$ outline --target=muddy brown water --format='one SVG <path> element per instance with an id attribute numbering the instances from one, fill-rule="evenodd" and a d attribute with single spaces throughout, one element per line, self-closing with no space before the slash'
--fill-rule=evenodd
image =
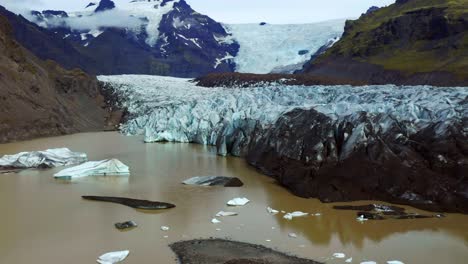
<path id="1" fill-rule="evenodd" d="M 86 152 L 91 160 L 117 158 L 131 167 L 131 177 L 93 177 L 72 181 L 55 180 L 51 175 L 63 168 L 44 170 L 28 170 L 15 174 L 0 174 L 0 263 L 22 264 L 37 263 L 61 263 L 74 264 L 95 263 L 96 258 L 105 252 L 128 249 L 131 253 L 124 263 L 144 264 L 149 263 L 176 263 L 175 256 L 168 247 L 170 243 L 182 240 L 217 237 L 262 245 L 295 255 L 329 263 L 345 263 L 343 259 L 331 259 L 332 253 L 339 252 L 353 258 L 353 263 L 369 260 L 385 263 L 389 260 L 399 260 L 409 264 L 448 263 L 457 264 L 467 263 L 468 255 L 468 215 L 450 214 L 442 219 L 395 220 L 359 222 L 355 220 L 355 212 L 332 210 L 333 204 L 324 204 L 314 199 L 304 199 L 296 197 L 270 179 L 249 167 L 243 159 L 218 157 L 212 147 L 190 144 L 167 143 L 163 144 L 144 144 L 141 137 L 126 137 L 114 132 L 81 134 L 0 145 L 0 155 L 58 147 L 67 147 L 75 151 Z M 156 213 L 141 212 L 122 205 L 82 200 L 81 195 L 122 196 L 175 203 L 177 208 Z M 204 188 L 181 185 L 181 180 L 200 175 L 238 176 L 246 185 L 240 188 Z M 298 210 L 322 215 L 296 218 L 291 221 L 283 219 L 281 214 L 273 216 L 267 213 L 266 206 L 289 212 Z M 134 220 L 140 227 L 126 232 L 117 231 L 113 223 Z M 248 197 L 252 202 L 243 207 L 228 208 L 225 202 L 236 197 Z M 238 216 L 219 218 L 222 222 L 216 225 L 211 223 L 212 217 L 220 210 L 239 212 Z M 162 225 L 171 227 L 166 233 L 160 229 Z M 288 233 L 297 233 L 297 238 L 288 237 Z M 410 212 L 425 212 L 407 207 Z"/>

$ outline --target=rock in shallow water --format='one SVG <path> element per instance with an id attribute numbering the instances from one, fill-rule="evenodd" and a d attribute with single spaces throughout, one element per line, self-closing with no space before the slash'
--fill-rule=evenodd
<path id="1" fill-rule="evenodd" d="M 176 206 L 173 204 L 163 202 L 159 202 L 144 200 L 133 199 L 129 198 L 115 197 L 93 196 L 82 196 L 82 198 L 87 200 L 107 202 L 115 203 L 120 204 L 137 209 L 146 210 L 157 210 L 174 208 Z"/>
<path id="2" fill-rule="evenodd" d="M 116 223 L 115 226 L 117 229 L 122 230 L 133 228 L 139 226 L 133 221 L 125 221 L 127 222 L 120 223 Z"/>
<path id="3" fill-rule="evenodd" d="M 235 177 L 213 176 L 197 176 L 184 181 L 183 183 L 187 185 L 211 186 L 215 186 L 234 187 L 239 187 L 243 186 L 243 182 L 239 179 Z"/>

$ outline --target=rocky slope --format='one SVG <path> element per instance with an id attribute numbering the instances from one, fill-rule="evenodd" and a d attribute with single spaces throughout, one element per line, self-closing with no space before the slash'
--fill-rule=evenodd
<path id="1" fill-rule="evenodd" d="M 66 71 L 53 61 L 42 61 L 33 55 L 14 40 L 14 34 L 8 18 L 0 14 L 0 143 L 16 140 L 28 139 L 34 137 L 58 135 L 70 133 L 103 129 L 108 112 L 104 108 L 103 99 L 99 93 L 96 79 L 89 76 L 79 70 Z"/>
<path id="2" fill-rule="evenodd" d="M 264 83 L 255 87 L 204 88 L 195 86 L 190 80 L 145 76 L 99 76 L 100 80 L 107 83 L 110 93 L 121 99 L 121 106 L 129 110 L 128 120 L 121 126 L 122 132 L 131 135 L 145 135 L 145 142 L 173 141 L 180 142 L 191 142 L 216 146 L 220 155 L 232 155 L 246 157 L 249 163 L 271 176 L 298 195 L 305 197 L 315 197 L 327 202 L 357 200 L 381 200 L 405 204 L 436 211 L 468 212 L 468 179 L 465 172 L 468 168 L 468 148 L 467 143 L 468 112 L 467 89 L 460 87 L 447 88 L 415 86 L 398 87 L 393 85 L 352 87 L 348 86 L 293 86 L 280 83 Z"/>
<path id="3" fill-rule="evenodd" d="M 301 68 L 314 52 L 328 41 L 342 35 L 345 20 L 337 20 L 311 24 L 291 25 L 273 25 L 265 23 L 256 24 L 232 25 L 221 24 L 206 16 L 196 12 L 183 0 L 153 0 L 121 1 L 117 4 L 109 0 L 89 4 L 83 11 L 69 12 L 51 10 L 35 11 L 23 14 L 29 20 L 40 26 L 40 30 L 24 21 L 14 28 L 19 41 L 30 49 L 39 57 L 58 61 L 67 67 L 79 67 L 90 73 L 97 74 L 145 74 L 184 77 L 197 77 L 210 73 L 238 72 L 267 73 L 273 71 L 279 73 L 290 73 Z"/>
<path id="4" fill-rule="evenodd" d="M 305 66 L 305 72 L 312 75 L 330 78 L 350 79 L 371 84 L 429 84 L 441 86 L 468 85 L 468 0 L 398 0 L 395 4 L 364 14 L 356 21 L 347 21 L 344 34 L 338 42 L 322 56 Z"/>

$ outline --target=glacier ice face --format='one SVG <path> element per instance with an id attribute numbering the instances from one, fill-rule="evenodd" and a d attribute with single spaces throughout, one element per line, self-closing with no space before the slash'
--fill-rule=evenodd
<path id="1" fill-rule="evenodd" d="M 128 75 L 118 76 L 98 76 L 99 80 L 110 84 L 119 98 L 123 101 L 122 107 L 127 108 L 130 114 L 127 122 L 121 125 L 121 131 L 128 135 L 145 135 L 145 142 L 171 141 L 178 142 L 189 142 L 212 145 L 217 145 L 219 154 L 224 155 L 228 154 L 243 155 L 243 150 L 249 144 L 253 130 L 270 126 L 283 114 L 297 108 L 308 109 L 312 108 L 334 120 L 346 120 L 358 124 L 358 120 L 363 112 L 371 116 L 385 113 L 384 117 L 375 118 L 376 126 L 383 132 L 391 128 L 395 120 L 404 123 L 409 133 L 417 131 L 435 122 L 466 118 L 468 114 L 468 89 L 461 87 L 444 88 L 425 86 L 406 86 L 400 87 L 392 85 L 355 87 L 349 86 L 300 86 L 270 85 L 263 87 L 241 88 L 210 88 L 198 87 L 188 79 L 153 76 Z M 350 137 L 343 149 L 342 155 L 352 151 L 353 145 L 366 140 L 363 127 L 356 127 L 353 132 L 345 135 Z M 444 132 L 444 125 L 440 125 L 440 133 Z M 228 150 L 227 145 L 234 146 Z"/>
<path id="2" fill-rule="evenodd" d="M 341 36 L 344 28 L 344 20 L 334 20 L 319 23 L 290 25 L 276 25 L 268 24 L 264 25 L 254 24 L 233 24 L 225 25 L 227 31 L 232 34 L 232 38 L 240 44 L 240 49 L 238 54 L 234 60 L 237 72 L 256 73 L 269 73 L 276 69 L 287 66 L 297 65 L 295 69 L 300 69 L 305 62 L 309 60 L 314 53 L 329 40 Z"/>

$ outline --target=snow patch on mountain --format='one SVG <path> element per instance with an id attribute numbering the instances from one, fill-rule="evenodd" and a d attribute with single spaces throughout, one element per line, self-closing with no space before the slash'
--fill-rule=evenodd
<path id="1" fill-rule="evenodd" d="M 227 30 L 240 45 L 240 49 L 238 54 L 235 59 L 236 67 L 236 71 L 248 73 L 269 73 L 278 67 L 303 64 L 310 59 L 313 54 L 330 39 L 342 36 L 345 20 L 333 20 L 324 22 L 311 24 L 278 25 L 268 24 L 263 25 L 255 24 L 233 24 L 225 25 Z M 305 53 L 300 51 L 307 51 Z"/>

